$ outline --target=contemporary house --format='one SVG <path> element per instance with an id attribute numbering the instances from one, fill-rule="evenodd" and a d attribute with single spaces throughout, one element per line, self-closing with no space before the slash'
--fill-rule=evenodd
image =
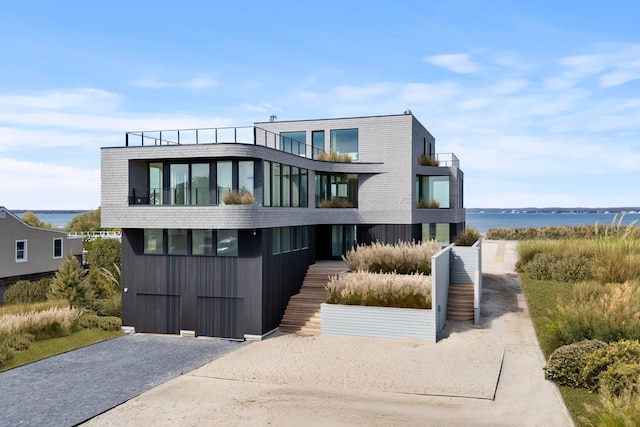
<path id="1" fill-rule="evenodd" d="M 36 280 L 46 277 L 52 277 L 58 269 L 65 256 L 72 252 L 77 257 L 82 257 L 83 241 L 81 237 L 70 237 L 63 231 L 35 227 L 26 223 L 4 207 L 0 207 L 0 302 L 6 289 L 11 285 L 20 280 Z"/>
<path id="2" fill-rule="evenodd" d="M 454 154 L 435 154 L 435 139 L 408 110 L 402 115 L 291 121 L 258 122 L 249 127 L 127 132 L 124 147 L 102 148 L 102 225 L 122 228 L 123 325 L 135 327 L 135 331 L 172 334 L 189 333 L 206 336 L 238 338 L 260 337 L 278 327 L 289 298 L 299 290 L 309 265 L 324 259 L 338 259 L 356 244 L 378 241 L 392 243 L 436 238 L 445 246 L 466 225 L 463 204 L 463 174 Z M 425 166 L 420 159 L 438 159 L 437 165 Z M 234 204 L 243 197 L 246 204 Z"/>

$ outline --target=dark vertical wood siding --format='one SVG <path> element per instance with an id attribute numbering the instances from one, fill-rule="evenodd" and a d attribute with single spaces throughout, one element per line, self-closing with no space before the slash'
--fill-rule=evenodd
<path id="1" fill-rule="evenodd" d="M 197 330 L 199 335 L 239 339 L 243 339 L 245 330 L 244 323 L 244 300 L 241 298 L 226 298 L 198 297 L 198 325 Z"/>
<path id="2" fill-rule="evenodd" d="M 246 323 L 244 319 L 244 297 L 252 294 L 247 284 L 239 282 L 238 276 L 245 260 L 239 257 L 172 256 L 160 255 L 145 255 L 140 253 L 143 245 L 143 235 L 142 230 L 123 229 L 123 263 L 122 274 L 123 288 L 127 288 L 127 292 L 123 294 L 123 325 L 134 326 L 138 331 L 142 327 L 147 332 L 177 334 L 181 329 L 195 330 L 198 335 L 240 338 L 246 333 Z M 160 305 L 167 303 L 170 308 L 163 313 L 171 318 L 167 321 L 157 313 L 161 313 Z M 260 280 L 252 281 L 252 286 L 261 287 Z M 155 302 L 158 298 L 146 298 L 153 296 L 166 298 L 161 302 Z M 244 237 L 239 236 L 239 246 L 242 246 Z M 178 310 L 174 309 L 177 300 Z M 256 262 L 249 259 L 250 264 Z"/>
<path id="3" fill-rule="evenodd" d="M 309 227 L 309 249 L 300 250 L 272 255 L 272 234 L 270 229 L 263 231 L 262 294 L 262 334 L 266 333 L 278 327 L 290 298 L 300 290 L 309 265 L 315 263 L 315 242 L 316 236 L 315 227 Z"/>
<path id="4" fill-rule="evenodd" d="M 138 294 L 136 300 L 137 308 L 139 313 L 145 313 L 136 319 L 136 330 L 140 332 L 174 334 L 178 334 L 180 329 L 180 297 L 169 295 L 158 295 Z"/>

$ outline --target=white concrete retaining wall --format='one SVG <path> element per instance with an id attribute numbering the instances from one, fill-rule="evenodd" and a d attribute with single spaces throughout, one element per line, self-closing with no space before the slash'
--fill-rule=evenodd
<path id="1" fill-rule="evenodd" d="M 480 304 L 482 293 L 482 275 L 481 240 L 479 240 L 470 247 L 451 245 L 452 252 L 451 283 L 473 283 L 474 287 L 474 323 L 478 325 L 480 317 Z"/>
<path id="2" fill-rule="evenodd" d="M 445 326 L 446 318 L 448 295 L 448 291 L 450 280 L 450 268 L 451 250 L 452 246 L 448 246 L 433 256 L 431 261 L 432 265 L 432 298 L 434 310 L 436 313 L 436 338 L 440 340 L 441 333 Z"/>

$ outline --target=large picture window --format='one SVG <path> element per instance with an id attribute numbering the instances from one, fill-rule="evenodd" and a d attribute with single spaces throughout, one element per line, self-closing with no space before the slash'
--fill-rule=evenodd
<path id="1" fill-rule="evenodd" d="M 308 248 L 309 236 L 309 227 L 305 226 L 290 226 L 286 227 L 272 228 L 272 253 L 275 254 L 300 250 Z"/>
<path id="2" fill-rule="evenodd" d="M 239 191 L 243 189 L 254 195 L 254 160 L 213 160 L 209 162 L 186 163 L 152 162 L 148 164 L 149 189 L 133 188 L 130 200 L 131 204 L 141 204 L 160 205 L 164 204 L 177 205 L 213 205 L 222 204 L 222 196 L 229 190 Z"/>
<path id="3" fill-rule="evenodd" d="M 341 154 L 347 154 L 354 160 L 358 160 L 358 129 L 342 129 L 340 130 L 330 130 L 330 136 L 331 150 Z"/>
<path id="4" fill-rule="evenodd" d="M 449 176 L 416 176 L 416 202 L 420 208 L 422 206 L 436 208 L 450 208 L 450 199 Z"/>
<path id="5" fill-rule="evenodd" d="M 316 191 L 316 207 L 327 208 L 354 208 L 358 206 L 358 174 L 322 174 L 318 173 L 315 177 Z"/>
<path id="6" fill-rule="evenodd" d="M 308 170 L 283 164 L 272 162 L 264 162 L 263 202 L 263 206 L 284 207 L 308 207 L 308 202 L 307 198 L 308 192 Z"/>

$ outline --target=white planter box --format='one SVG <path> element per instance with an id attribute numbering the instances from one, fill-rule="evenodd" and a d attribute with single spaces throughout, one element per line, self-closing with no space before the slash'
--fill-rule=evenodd
<path id="1" fill-rule="evenodd" d="M 434 310 L 378 307 L 331 304 L 323 303 L 321 307 L 321 335 L 338 335 L 386 338 L 419 338 L 436 343 L 436 322 Z"/>

